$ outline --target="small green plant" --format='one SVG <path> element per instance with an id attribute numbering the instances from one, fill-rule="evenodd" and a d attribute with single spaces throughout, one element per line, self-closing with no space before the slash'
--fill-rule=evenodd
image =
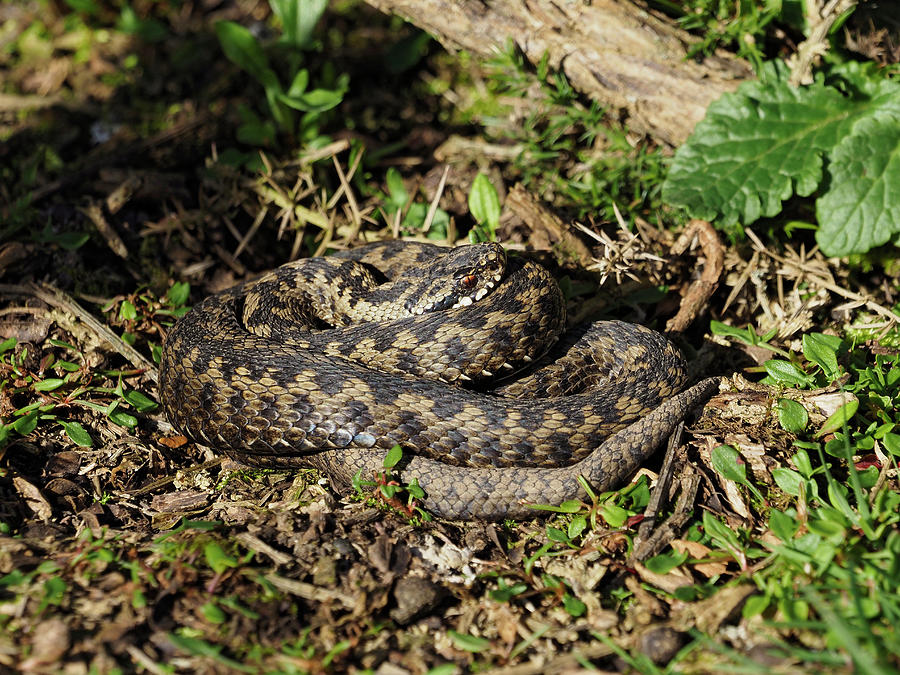
<path id="1" fill-rule="evenodd" d="M 782 356 L 788 356 L 787 352 L 767 343 L 776 336 L 778 329 L 774 328 L 762 335 L 757 334 L 756 330 L 751 324 L 744 328 L 735 328 L 719 321 L 712 320 L 710 323 L 710 331 L 715 335 L 729 338 L 733 338 L 749 346 L 767 349 Z"/>
<path id="2" fill-rule="evenodd" d="M 328 4 L 319 0 L 271 0 L 270 5 L 281 22 L 283 32 L 280 40 L 271 48 L 279 52 L 279 61 L 285 63 L 288 73 L 288 85 L 284 85 L 273 68 L 262 44 L 248 29 L 234 22 L 222 21 L 216 24 L 216 33 L 225 55 L 254 78 L 263 87 L 269 111 L 275 126 L 260 117 L 246 105 L 240 109 L 242 123 L 238 130 L 238 139 L 251 145 L 273 145 L 276 128 L 297 137 L 309 146 L 326 143 L 328 139 L 320 136 L 321 114 L 337 106 L 343 99 L 349 80 L 346 74 L 337 76 L 330 72 L 323 73 L 324 86 L 312 87 L 309 69 L 301 67 L 302 52 L 311 46 L 313 29 Z"/>
<path id="3" fill-rule="evenodd" d="M 616 222 L 616 209 L 625 214 L 635 213 L 655 220 L 664 172 L 663 158 L 659 149 L 644 143 L 635 144 L 624 129 L 612 127 L 608 122 L 605 109 L 596 102 L 583 102 L 562 72 L 553 71 L 546 55 L 533 70 L 523 55 L 511 45 L 488 63 L 489 75 L 487 82 L 492 99 L 484 103 L 491 106 L 487 111 L 476 110 L 473 115 L 484 125 L 487 137 L 498 138 L 518 151 L 507 170 L 530 191 L 561 208 L 568 209 L 576 218 L 592 218 L 599 221 Z M 504 102 L 516 98 L 527 99 L 527 104 L 510 111 Z M 524 111 L 524 117 L 515 118 L 520 111 Z"/>
<path id="4" fill-rule="evenodd" d="M 140 413 L 156 410 L 157 404 L 139 391 L 125 388 L 122 376 L 139 374 L 139 371 L 92 371 L 85 362 L 83 354 L 73 346 L 60 340 L 51 339 L 48 344 L 56 350 L 47 350 L 35 365 L 27 344 L 19 348 L 14 337 L 0 343 L 0 389 L 14 407 L 0 419 L 0 448 L 8 443 L 12 433 L 25 437 L 34 432 L 40 422 L 51 422 L 60 425 L 70 440 L 80 446 L 91 446 L 94 442 L 81 423 L 63 418 L 62 413 L 73 408 L 88 408 L 101 412 L 113 423 L 132 429 L 138 425 L 137 417 L 120 408 L 124 406 Z M 117 378 L 116 387 L 104 387 L 92 383 L 98 374 Z M 77 360 L 62 357 L 74 353 Z"/>
<path id="5" fill-rule="evenodd" d="M 367 499 L 374 488 L 378 488 L 374 492 L 376 497 L 379 501 L 411 518 L 415 517 L 427 521 L 431 521 L 431 515 L 416 503 L 425 498 L 425 493 L 415 477 L 407 484 L 401 483 L 391 474 L 391 470 L 402 460 L 403 455 L 402 448 L 398 445 L 394 445 L 385 456 L 383 463 L 384 471 L 377 474 L 372 481 L 363 478 L 361 470 L 354 475 L 352 485 L 359 498 Z"/>
<path id="6" fill-rule="evenodd" d="M 469 211 L 477 223 L 469 233 L 469 239 L 471 243 L 475 243 L 491 241 L 496 241 L 496 231 L 499 227 L 501 208 L 499 197 L 495 188 L 485 174 L 479 173 L 474 180 L 468 198 Z"/>
<path id="7" fill-rule="evenodd" d="M 663 187 L 663 200 L 686 209 L 691 216 L 714 221 L 734 234 L 761 217 L 775 217 L 791 195 L 808 196 L 818 191 L 816 239 L 825 255 L 840 256 L 864 252 L 893 240 L 900 231 L 900 201 L 892 197 L 900 179 L 900 83 L 882 77 L 874 68 L 851 63 L 836 67 L 807 87 L 791 87 L 786 66 L 771 62 L 762 69 L 759 81 L 748 82 L 713 103 L 686 143 L 678 149 Z"/>
<path id="8" fill-rule="evenodd" d="M 758 71 L 766 55 L 763 50 L 766 38 L 766 28 L 774 21 L 787 22 L 793 25 L 802 15 L 797 0 L 783 0 L 764 2 L 752 0 L 690 0 L 686 2 L 674 2 L 670 0 L 649 0 L 653 4 L 674 16 L 681 27 L 696 34 L 700 39 L 689 48 L 688 56 L 692 58 L 701 55 L 712 55 L 716 49 L 724 47 L 735 50 L 738 56 L 749 60 Z"/>
<path id="9" fill-rule="evenodd" d="M 387 170 L 385 178 L 388 192 L 382 196 L 382 205 L 380 209 L 385 222 L 389 226 L 399 225 L 398 229 L 400 233 L 408 235 L 420 234 L 425 229 L 427 238 L 441 241 L 446 240 L 450 223 L 450 217 L 448 213 L 439 207 L 432 210 L 430 223 L 428 219 L 430 208 L 428 204 L 414 201 L 414 197 L 406 189 L 399 171 L 392 167 Z"/>

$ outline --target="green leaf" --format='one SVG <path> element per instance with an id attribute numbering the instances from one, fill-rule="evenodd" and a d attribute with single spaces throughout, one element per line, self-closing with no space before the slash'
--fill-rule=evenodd
<path id="1" fill-rule="evenodd" d="M 235 660 L 227 657 L 221 654 L 222 646 L 211 644 L 201 639 L 175 633 L 168 633 L 166 636 L 173 646 L 186 652 L 211 659 L 224 665 L 235 672 L 243 672 L 248 673 L 257 672 L 257 669 Z"/>
<path id="2" fill-rule="evenodd" d="M 40 411 L 34 410 L 18 419 L 10 425 L 16 432 L 23 436 L 30 434 L 36 428 Z"/>
<path id="3" fill-rule="evenodd" d="M 795 497 L 799 497 L 806 482 L 802 475 L 795 471 L 784 467 L 778 467 L 772 470 L 773 479 L 780 489 L 787 494 Z"/>
<path id="4" fill-rule="evenodd" d="M 817 202 L 816 209 L 820 228 L 815 236 L 824 254 L 831 256 L 843 256 L 853 253 L 861 253 L 892 240 L 900 231 L 900 200 L 897 187 L 900 183 L 900 117 L 885 115 L 860 121 L 851 134 L 845 137 L 830 156 L 829 169 L 829 188 Z"/>
<path id="5" fill-rule="evenodd" d="M 486 226 L 492 234 L 499 225 L 501 209 L 498 195 L 496 190 L 487 177 L 483 174 L 479 173 L 474 180 L 468 198 L 468 204 L 470 212 L 478 223 Z"/>
<path id="6" fill-rule="evenodd" d="M 134 429 L 137 425 L 138 420 L 134 416 L 119 410 L 114 410 L 107 414 L 108 419 L 114 423 L 129 429 Z"/>
<path id="7" fill-rule="evenodd" d="M 289 107 L 302 112 L 321 112 L 332 109 L 342 102 L 344 92 L 339 90 L 314 89 L 304 94 L 295 96 L 289 96 L 285 94 L 278 94 L 277 99 Z"/>
<path id="8" fill-rule="evenodd" d="M 817 333 L 809 333 L 802 336 L 802 347 L 804 356 L 821 367 L 829 381 L 834 381 L 840 375 L 837 360 L 837 353 L 841 346 L 842 341 L 839 337 Z"/>
<path id="9" fill-rule="evenodd" d="M 281 22 L 283 30 L 283 42 L 298 48 L 306 48 L 311 41 L 311 37 L 316 24 L 327 7 L 327 0 L 270 0 L 270 7 Z"/>
<path id="10" fill-rule="evenodd" d="M 777 71 L 770 65 L 763 80 L 744 83 L 735 93 L 726 94 L 709 106 L 705 118 L 697 124 L 690 138 L 677 150 L 668 176 L 663 186 L 663 201 L 687 208 L 692 216 L 709 220 L 721 216 L 725 223 L 749 224 L 764 216 L 776 216 L 781 210 L 783 201 L 795 193 L 804 196 L 811 194 L 822 180 L 822 153 L 832 148 L 848 133 L 863 104 L 844 97 L 837 89 L 818 83 L 801 89 L 788 84 L 786 70 Z"/>
<path id="11" fill-rule="evenodd" d="M 157 403 L 145 395 L 138 391 L 134 390 L 130 390 L 124 394 L 124 398 L 139 412 L 146 412 L 154 410 L 158 407 Z"/>
<path id="12" fill-rule="evenodd" d="M 663 553 L 650 558 L 645 562 L 645 566 L 652 572 L 658 574 L 665 575 L 673 569 L 686 561 L 688 557 L 687 550 L 680 552 L 674 551 L 671 553 Z"/>
<path id="13" fill-rule="evenodd" d="M 773 508 L 769 514 L 769 527 L 776 536 L 784 543 L 790 542 L 799 528 L 799 523 L 793 518 L 785 513 Z"/>
<path id="14" fill-rule="evenodd" d="M 770 598 L 765 595 L 754 595 L 747 599 L 742 609 L 742 617 L 748 619 L 758 615 L 765 611 L 770 603 Z"/>
<path id="15" fill-rule="evenodd" d="M 631 514 L 625 509 L 610 501 L 605 501 L 600 508 L 600 513 L 606 523 L 611 527 L 618 528 L 623 526 Z"/>
<path id="16" fill-rule="evenodd" d="M 792 433 L 800 433 L 805 430 L 809 420 L 809 416 L 804 406 L 797 402 L 790 399 L 779 399 L 776 407 L 780 425 L 785 430 Z"/>
<path id="17" fill-rule="evenodd" d="M 828 418 L 815 436 L 820 436 L 832 433 L 843 428 L 856 413 L 859 405 L 858 400 L 852 399 L 840 407 Z"/>
<path id="18" fill-rule="evenodd" d="M 890 433 L 885 433 L 882 439 L 882 446 L 895 456 L 900 457 L 900 435 L 888 432 Z"/>
<path id="19" fill-rule="evenodd" d="M 733 530 L 732 530 L 709 512 L 704 510 L 702 521 L 704 529 L 711 539 L 724 548 L 733 551 L 740 551 L 740 546 L 737 536 Z"/>
<path id="20" fill-rule="evenodd" d="M 385 178 L 389 194 L 388 202 L 397 209 L 402 209 L 409 201 L 409 195 L 403 183 L 402 177 L 399 171 L 395 167 L 391 167 L 387 170 Z"/>
<path id="21" fill-rule="evenodd" d="M 482 652 L 490 646 L 490 641 L 487 639 L 457 632 L 453 630 L 448 630 L 448 635 L 456 648 L 466 651 L 474 653 Z"/>
<path id="22" fill-rule="evenodd" d="M 92 438 L 79 422 L 68 422 L 60 420 L 59 422 L 63 427 L 67 436 L 78 445 L 84 447 L 88 447 L 92 446 Z"/>
<path id="23" fill-rule="evenodd" d="M 286 93 L 289 96 L 300 96 L 305 92 L 309 84 L 309 71 L 302 67 L 295 75 Z"/>
<path id="24" fill-rule="evenodd" d="M 218 543 L 210 542 L 204 546 L 204 555 L 209 566 L 216 574 L 221 574 L 227 569 L 239 566 L 239 561 L 225 553 L 225 552 Z"/>
<path id="25" fill-rule="evenodd" d="M 745 329 L 737 328 L 715 320 L 710 320 L 710 329 L 713 334 L 725 337 L 731 337 L 751 346 L 756 344 L 757 338 L 754 330 L 751 326 Z"/>
<path id="26" fill-rule="evenodd" d="M 503 578 L 498 578 L 498 589 L 490 592 L 492 599 L 498 602 L 507 602 L 514 596 L 524 593 L 529 589 L 528 585 L 522 582 L 508 586 Z"/>
<path id="27" fill-rule="evenodd" d="M 777 359 L 772 359 L 764 363 L 764 367 L 766 371 L 773 379 L 782 384 L 797 386 L 804 386 L 809 384 L 813 381 L 811 376 L 804 372 L 801 368 L 790 362 Z"/>
<path id="28" fill-rule="evenodd" d="M 563 597 L 563 605 L 566 611 L 572 616 L 577 618 L 583 615 L 587 609 L 585 603 L 576 597 L 566 592 Z"/>
<path id="29" fill-rule="evenodd" d="M 190 291 L 190 284 L 186 282 L 175 282 L 168 290 L 166 294 L 166 301 L 170 306 L 179 307 L 184 306 L 188 299 Z"/>
<path id="30" fill-rule="evenodd" d="M 740 460 L 740 455 L 733 447 L 726 445 L 720 445 L 712 450 L 711 455 L 712 466 L 719 474 L 728 479 L 740 484 L 747 484 L 746 471 L 746 465 Z"/>
<path id="31" fill-rule="evenodd" d="M 55 378 L 47 378 L 45 380 L 35 383 L 33 387 L 35 391 L 53 391 L 57 389 L 65 383 L 65 379 Z"/>
<path id="32" fill-rule="evenodd" d="M 397 465 L 398 462 L 402 459 L 403 453 L 399 444 L 396 444 L 389 450 L 384 459 L 383 466 L 386 469 L 390 469 Z"/>
<path id="33" fill-rule="evenodd" d="M 227 58 L 246 71 L 266 89 L 267 93 L 277 94 L 281 92 L 281 87 L 276 74 L 269 66 L 269 62 L 257 40 L 248 29 L 234 22 L 228 21 L 221 21 L 216 23 L 215 30 L 221 46 Z"/>
<path id="34" fill-rule="evenodd" d="M 17 344 L 17 340 L 14 336 L 6 339 L 0 342 L 0 355 L 11 349 Z"/>
<path id="35" fill-rule="evenodd" d="M 587 527 L 587 518 L 583 515 L 578 515 L 573 518 L 568 527 L 567 532 L 569 539 L 574 539 L 581 535 Z"/>
<path id="36" fill-rule="evenodd" d="M 566 532 L 562 530 L 548 525 L 546 528 L 546 532 L 549 539 L 552 541 L 564 543 L 569 543 L 570 539 Z"/>
<path id="37" fill-rule="evenodd" d="M 120 306 L 118 317 L 121 320 L 135 320 L 137 317 L 136 309 L 133 303 L 125 299 Z"/>
<path id="38" fill-rule="evenodd" d="M 199 611 L 208 622 L 215 624 L 219 624 L 223 623 L 227 620 L 227 616 L 222 609 L 212 602 L 207 602 L 200 606 Z"/>

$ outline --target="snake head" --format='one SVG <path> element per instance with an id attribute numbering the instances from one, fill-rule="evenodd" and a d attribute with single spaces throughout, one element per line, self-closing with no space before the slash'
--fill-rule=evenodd
<path id="1" fill-rule="evenodd" d="M 412 315 L 467 306 L 482 299 L 490 293 L 502 279 L 506 270 L 507 259 L 505 250 L 498 244 L 490 242 L 450 249 L 435 263 L 429 266 L 427 273 L 420 268 L 414 268 L 403 275 L 410 281 L 415 280 L 420 290 L 414 295 L 410 295 L 406 303 L 407 309 Z"/>

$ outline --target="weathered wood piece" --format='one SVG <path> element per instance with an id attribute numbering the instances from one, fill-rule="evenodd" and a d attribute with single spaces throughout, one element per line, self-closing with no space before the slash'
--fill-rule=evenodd
<path id="1" fill-rule="evenodd" d="M 705 113 L 706 107 L 723 93 L 734 90 L 740 82 L 753 76 L 749 64 L 724 52 L 701 62 L 684 59 L 695 38 L 626 0 L 595 0 L 589 3 L 559 0 L 367 0 L 371 5 L 387 13 L 396 13 L 433 35 L 449 50 L 465 49 L 486 58 L 512 40 L 534 64 L 547 52 L 551 66 L 564 72 L 573 86 L 588 97 L 625 112 L 629 127 L 672 145 L 680 145 Z"/>

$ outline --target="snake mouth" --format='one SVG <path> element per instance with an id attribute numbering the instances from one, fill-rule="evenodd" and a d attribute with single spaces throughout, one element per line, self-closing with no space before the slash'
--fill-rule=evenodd
<path id="1" fill-rule="evenodd" d="M 466 307 L 481 300 L 489 294 L 502 280 L 502 274 L 498 273 L 488 280 L 483 282 L 481 286 L 469 294 L 461 296 L 455 294 L 451 294 L 417 308 L 413 312 L 414 314 L 419 315 L 431 312 Z"/>

